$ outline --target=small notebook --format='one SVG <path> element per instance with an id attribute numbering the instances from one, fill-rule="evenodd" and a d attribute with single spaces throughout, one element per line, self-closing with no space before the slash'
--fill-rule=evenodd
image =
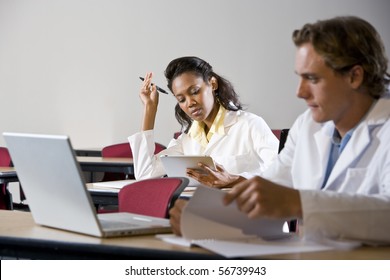
<path id="1" fill-rule="evenodd" d="M 69 137 L 61 135 L 48 135 L 13 133 L 3 133 L 4 137 L 26 197 L 34 220 L 37 224 L 54 228 L 100 237 L 105 237 L 172 232 L 168 219 L 164 219 L 128 213 L 97 214 L 86 186 L 82 172 L 76 158 Z"/>

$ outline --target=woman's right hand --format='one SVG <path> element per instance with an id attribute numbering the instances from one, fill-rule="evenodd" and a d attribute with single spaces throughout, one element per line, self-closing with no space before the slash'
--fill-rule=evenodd
<path id="1" fill-rule="evenodd" d="M 149 71 L 145 76 L 140 91 L 139 95 L 144 105 L 144 111 L 142 125 L 142 131 L 153 130 L 154 128 L 155 121 L 158 105 L 159 94 L 158 93 L 155 85 L 152 85 L 152 82 L 151 82 L 153 74 Z"/>
<path id="2" fill-rule="evenodd" d="M 140 90 L 140 97 L 145 107 L 149 107 L 153 109 L 153 108 L 157 110 L 159 96 L 155 85 L 152 85 L 152 78 L 153 74 L 152 72 L 148 72 L 145 76 L 142 84 Z"/>

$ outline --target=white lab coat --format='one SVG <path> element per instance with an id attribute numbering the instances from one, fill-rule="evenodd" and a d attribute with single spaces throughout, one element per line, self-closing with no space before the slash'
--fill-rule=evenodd
<path id="1" fill-rule="evenodd" d="M 300 190 L 301 201 L 303 209 L 303 223 L 306 237 L 328 240 L 333 239 L 354 239 L 364 241 L 390 242 L 390 100 L 388 95 L 379 100 L 356 128 L 351 138 L 338 159 L 323 190 L 320 190 L 323 182 L 328 160 L 334 126 L 333 122 L 328 122 L 321 124 L 314 122 L 309 110 L 300 116 L 291 128 L 285 147 L 273 165 L 264 172 L 263 176 L 273 181 L 284 185 L 293 187 Z"/>
<path id="2" fill-rule="evenodd" d="M 142 179 L 162 176 L 166 173 L 159 158 L 160 155 L 210 155 L 216 163 L 221 164 L 230 174 L 238 174 L 247 178 L 260 174 L 277 156 L 278 144 L 279 142 L 266 123 L 262 118 L 254 114 L 243 111 L 227 111 L 224 120 L 225 135 L 214 134 L 205 149 L 196 141 L 191 138 L 186 134 L 181 134 L 178 139 L 172 139 L 169 144 L 166 150 L 162 151 L 158 155 L 154 155 L 155 142 L 153 130 L 139 132 L 133 135 L 128 138 L 133 153 L 134 167 L 135 175 L 136 179 Z"/>

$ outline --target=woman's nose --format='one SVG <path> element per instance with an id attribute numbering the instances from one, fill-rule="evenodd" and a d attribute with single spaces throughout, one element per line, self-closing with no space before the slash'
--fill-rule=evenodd
<path id="1" fill-rule="evenodd" d="M 188 107 L 192 107 L 192 106 L 196 105 L 196 100 L 193 98 L 189 98 L 188 101 Z"/>

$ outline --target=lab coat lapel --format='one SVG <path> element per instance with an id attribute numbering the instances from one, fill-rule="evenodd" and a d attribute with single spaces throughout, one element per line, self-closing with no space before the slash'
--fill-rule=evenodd
<path id="1" fill-rule="evenodd" d="M 347 168 L 353 166 L 353 161 L 359 157 L 365 150 L 370 143 L 371 139 L 370 131 L 371 127 L 383 124 L 389 117 L 390 112 L 389 108 L 390 102 L 388 98 L 383 98 L 378 100 L 371 112 L 368 115 L 356 129 L 353 134 L 350 140 L 341 154 L 334 167 L 332 171 L 325 187 L 331 186 L 334 181 L 345 172 Z"/>
<path id="2" fill-rule="evenodd" d="M 214 149 L 212 148 L 217 144 L 224 138 L 228 135 L 229 128 L 235 124 L 238 120 L 238 116 L 240 113 L 240 111 L 234 112 L 236 111 L 227 111 L 225 116 L 224 125 L 225 134 L 222 135 L 218 134 L 214 134 L 210 140 L 210 141 L 205 150 L 205 154 L 209 154 L 209 151 Z"/>
<path id="3" fill-rule="evenodd" d="M 317 169 L 322 173 L 318 176 L 323 178 L 324 174 L 323 170 L 325 170 L 328 162 L 331 139 L 331 136 L 333 132 L 334 127 L 332 123 L 328 122 L 318 131 L 314 134 L 314 137 L 317 149 L 319 155 L 319 159 L 322 159 L 317 163 L 320 165 Z"/>
<path id="4" fill-rule="evenodd" d="M 357 159 L 362 152 L 366 149 L 370 142 L 370 137 L 369 128 L 367 124 L 358 127 L 354 132 L 351 138 L 341 154 L 334 167 L 330 175 L 325 188 L 329 186 L 340 176 L 346 172 L 347 168 L 353 166 L 353 161 Z"/>

